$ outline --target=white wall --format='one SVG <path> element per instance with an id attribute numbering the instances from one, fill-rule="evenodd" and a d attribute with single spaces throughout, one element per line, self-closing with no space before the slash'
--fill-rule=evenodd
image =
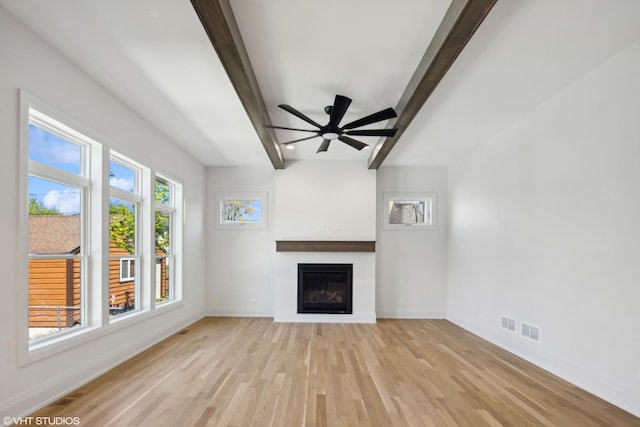
<path id="1" fill-rule="evenodd" d="M 0 159 L 0 178 L 3 183 L 3 207 L 0 211 L 0 269 L 3 273 L 2 292 L 0 303 L 0 413 L 3 417 L 24 415 L 67 392 L 202 316 L 204 312 L 204 186 L 205 178 L 203 166 L 180 150 L 170 141 L 132 111 L 0 8 L 0 137 L 2 152 Z M 18 213 L 19 149 L 19 89 L 23 89 L 83 125 L 83 130 L 96 139 L 107 138 L 119 152 L 181 182 L 185 192 L 184 262 L 183 266 L 184 302 L 182 306 L 133 325 L 104 328 L 106 334 L 57 354 L 21 367 L 17 367 L 17 293 L 20 283 L 16 266 L 25 261 L 25 255 L 16 251 L 20 234 Z"/>
<path id="2" fill-rule="evenodd" d="M 450 216 L 447 311 L 449 319 L 635 414 L 640 415 L 640 223 L 640 169 L 638 165 L 640 154 L 640 42 L 636 42 L 584 76 L 450 169 L 449 184 Z M 500 329 L 500 318 L 503 314 L 540 327 L 540 342 L 536 343 Z"/>
<path id="3" fill-rule="evenodd" d="M 263 316 L 272 317 L 274 308 L 272 256 L 275 249 L 274 215 L 275 205 L 275 171 L 270 167 L 263 168 L 249 167 L 216 167 L 207 169 L 207 267 L 207 288 L 206 297 L 207 313 L 211 315 L 250 316 Z M 267 192 L 267 229 L 216 229 L 216 192 Z"/>
<path id="4" fill-rule="evenodd" d="M 447 167 L 380 167 L 377 176 L 377 209 L 380 214 L 384 209 L 384 193 L 413 193 L 418 192 L 437 193 L 437 228 L 433 230 L 384 230 L 383 215 L 379 214 L 377 223 L 376 280 L 376 310 L 378 317 L 401 318 L 444 318 L 445 312 L 446 282 L 447 196 Z"/>
<path id="5" fill-rule="evenodd" d="M 274 316 L 276 320 L 299 321 L 313 319 L 319 321 L 375 321 L 375 254 L 331 253 L 275 253 L 275 240 L 375 240 L 375 172 L 368 170 L 364 162 L 291 161 L 285 170 L 275 171 L 271 168 L 239 167 L 215 167 L 207 169 L 207 312 L 211 315 L 250 316 Z M 298 262 L 343 263 L 354 263 L 354 316 L 306 316 L 297 316 L 297 266 Z M 216 192 L 268 192 L 268 223 L 266 229 L 216 229 Z"/>
<path id="6" fill-rule="evenodd" d="M 276 225 L 276 240 L 375 240 L 375 198 L 376 172 L 368 169 L 366 162 L 348 161 L 293 161 L 287 163 L 287 167 L 277 172 Z"/>
<path id="7" fill-rule="evenodd" d="M 368 169 L 366 162 L 350 161 L 298 161 L 288 163 L 286 169 L 277 172 L 276 185 L 276 240 L 342 240 L 375 241 L 376 210 L 375 205 L 376 172 Z M 375 322 L 375 253 L 338 253 L 276 252 L 274 256 L 275 290 L 275 305 L 274 320 L 279 321 L 358 322 Z M 353 263 L 353 314 L 339 315 L 297 314 L 297 263 Z"/>

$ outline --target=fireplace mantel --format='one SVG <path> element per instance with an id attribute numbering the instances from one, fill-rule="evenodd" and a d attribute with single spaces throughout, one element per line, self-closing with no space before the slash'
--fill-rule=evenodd
<path id="1" fill-rule="evenodd" d="M 279 252 L 375 252 L 375 241 L 318 241 L 296 240 L 280 240 L 276 242 L 276 251 Z"/>

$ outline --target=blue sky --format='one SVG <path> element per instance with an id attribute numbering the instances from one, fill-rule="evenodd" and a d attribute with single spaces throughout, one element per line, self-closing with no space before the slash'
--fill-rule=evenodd
<path id="1" fill-rule="evenodd" d="M 80 145 L 68 141 L 33 125 L 29 125 L 29 158 L 76 175 L 81 175 L 82 149 Z M 34 197 L 47 208 L 54 208 L 64 214 L 75 214 L 80 212 L 80 193 L 77 188 L 52 182 L 41 178 L 29 177 L 29 198 Z M 111 160 L 110 165 L 110 185 L 125 191 L 132 191 L 135 187 L 135 171 Z"/>
<path id="2" fill-rule="evenodd" d="M 129 192 L 135 190 L 135 182 L 136 176 L 135 171 L 120 164 L 111 160 L 110 165 L 110 185 L 116 188 Z"/>
<path id="3" fill-rule="evenodd" d="M 29 125 L 29 158 L 64 170 L 74 174 L 79 175 L 81 171 L 81 147 L 33 125 Z"/>
<path id="4" fill-rule="evenodd" d="M 76 175 L 81 174 L 81 147 L 33 125 L 29 125 L 29 159 L 37 161 L 58 168 Z M 47 208 L 54 208 L 64 214 L 80 213 L 80 193 L 78 189 L 73 187 L 55 183 L 41 178 L 29 177 L 29 198 L 34 197 Z"/>
<path id="5" fill-rule="evenodd" d="M 252 201 L 247 201 L 249 202 L 249 206 L 253 208 L 255 213 L 251 214 L 245 214 L 243 218 L 244 218 L 245 221 L 256 222 L 260 222 L 262 219 L 262 206 L 261 200 L 250 200 Z"/>

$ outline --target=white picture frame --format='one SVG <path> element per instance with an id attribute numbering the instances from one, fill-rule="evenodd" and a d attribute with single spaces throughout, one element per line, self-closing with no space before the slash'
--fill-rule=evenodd
<path id="1" fill-rule="evenodd" d="M 250 230 L 249 229 L 267 229 L 267 192 L 218 192 L 216 195 L 216 228 L 223 229 Z"/>
<path id="2" fill-rule="evenodd" d="M 435 230 L 437 227 L 437 193 L 433 192 L 417 192 L 415 193 L 384 193 L 383 213 L 382 214 L 385 230 Z"/>

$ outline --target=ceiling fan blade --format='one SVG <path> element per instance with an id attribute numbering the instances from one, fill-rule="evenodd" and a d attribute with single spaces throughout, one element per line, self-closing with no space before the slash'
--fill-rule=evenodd
<path id="1" fill-rule="evenodd" d="M 287 141 L 289 142 L 282 143 L 282 145 L 286 145 L 302 141 L 318 137 L 321 135 L 315 135 L 313 136 L 298 139 L 291 141 Z"/>
<path id="2" fill-rule="evenodd" d="M 375 113 L 370 115 L 349 123 L 342 127 L 342 129 L 351 129 L 362 126 L 397 117 L 397 115 L 393 108 L 388 108 Z"/>
<path id="3" fill-rule="evenodd" d="M 292 107 L 286 104 L 282 104 L 278 106 L 284 110 L 307 122 L 308 123 L 313 125 L 319 128 L 323 127 L 322 126 L 313 120 Z"/>
<path id="4" fill-rule="evenodd" d="M 263 127 L 267 128 L 280 129 L 297 131 L 310 132 L 318 133 L 318 130 L 311 130 L 294 128 L 277 126 L 271 125 L 263 125 Z"/>
<path id="5" fill-rule="evenodd" d="M 326 139 L 325 138 L 319 147 L 316 153 L 325 152 L 328 150 L 331 140 Z"/>
<path id="6" fill-rule="evenodd" d="M 351 99 L 345 96 L 341 95 L 336 95 L 331 111 L 329 125 L 337 126 L 344 116 L 348 108 L 352 101 Z"/>
<path id="7" fill-rule="evenodd" d="M 363 148 L 368 147 L 368 145 L 344 135 L 342 135 L 338 137 L 339 140 L 354 148 L 358 150 L 362 150 Z"/>
<path id="8" fill-rule="evenodd" d="M 357 130 L 353 130 L 345 132 L 346 135 L 365 136 L 393 137 L 394 137 L 398 130 L 394 128 L 390 128 L 388 129 L 379 129 Z"/>

